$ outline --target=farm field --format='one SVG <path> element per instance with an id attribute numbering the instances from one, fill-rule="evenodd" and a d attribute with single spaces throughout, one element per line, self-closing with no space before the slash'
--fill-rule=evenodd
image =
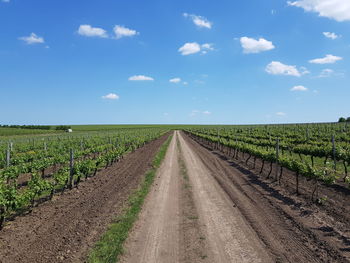
<path id="1" fill-rule="evenodd" d="M 112 126 L 87 126 L 81 131 L 56 135 L 31 135 L 16 137 L 3 137 L 2 148 L 0 202 L 1 206 L 0 255 L 2 262 L 118 262 L 348 262 L 350 258 L 350 195 L 349 180 L 347 176 L 349 148 L 349 126 L 342 124 L 309 124 L 303 125 L 232 126 L 198 126 L 192 125 L 166 126 Z M 90 252 L 98 249 L 95 244 L 123 212 L 128 205 L 128 197 L 143 183 L 143 177 L 151 166 L 152 159 L 170 134 L 173 134 L 167 153 L 143 206 L 141 213 L 124 245 L 124 251 L 111 255 L 105 253 L 100 261 L 89 259 Z M 10 151 L 10 163 L 6 158 Z M 73 163 L 69 161 L 73 152 Z"/>

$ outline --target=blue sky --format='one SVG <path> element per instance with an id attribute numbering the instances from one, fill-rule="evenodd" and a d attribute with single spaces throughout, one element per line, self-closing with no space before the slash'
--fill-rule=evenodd
<path id="1" fill-rule="evenodd" d="M 146 1 L 124 0 L 76 0 L 72 1 L 46 0 L 0 0 L 0 124 L 92 124 L 153 123 L 234 124 L 257 123 L 314 122 L 336 121 L 339 116 L 350 116 L 349 56 L 350 52 L 350 0 L 301 0 L 297 1 L 273 0 L 266 1 L 256 0 L 234 1 L 230 0 L 210 1 L 179 0 L 175 1 L 162 0 Z"/>

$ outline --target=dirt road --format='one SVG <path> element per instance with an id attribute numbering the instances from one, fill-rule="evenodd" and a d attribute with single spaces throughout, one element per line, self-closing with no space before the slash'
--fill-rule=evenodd
<path id="1" fill-rule="evenodd" d="M 130 236 L 125 247 L 127 252 L 122 260 L 123 263 L 150 262 L 282 262 L 348 262 L 346 254 L 350 251 L 348 246 L 341 249 L 331 242 L 316 233 L 310 222 L 317 226 L 321 223 L 310 217 L 313 211 L 304 212 L 299 204 L 295 203 L 291 197 L 284 196 L 252 175 L 246 173 L 233 163 L 222 156 L 203 147 L 181 132 L 176 132 L 167 153 L 166 158 L 159 172 L 152 192 L 147 199 L 139 221 Z"/>
<path id="2" fill-rule="evenodd" d="M 197 230 L 202 232 L 202 239 L 206 239 L 200 246 L 210 248 L 195 260 L 199 262 L 272 262 L 272 259 L 263 244 L 250 226 L 246 224 L 238 209 L 233 206 L 231 201 L 209 172 L 203 163 L 190 147 L 179 132 L 176 131 L 163 164 L 159 171 L 155 186 L 148 198 L 139 221 L 128 241 L 126 249 L 128 253 L 122 262 L 134 263 L 139 262 L 185 262 L 186 256 L 182 254 L 186 250 L 181 250 L 179 242 L 187 230 L 181 227 L 181 217 L 183 208 L 179 206 L 183 191 L 179 191 L 180 174 L 179 165 L 179 156 L 180 152 L 187 169 L 187 174 L 192 191 L 192 196 L 197 214 L 196 216 L 192 216 L 192 220 L 197 220 L 201 227 Z M 193 246 L 190 242 L 185 245 L 181 244 L 182 247 Z M 190 262 L 195 262 L 192 257 Z M 199 246 L 198 250 L 203 250 Z"/>

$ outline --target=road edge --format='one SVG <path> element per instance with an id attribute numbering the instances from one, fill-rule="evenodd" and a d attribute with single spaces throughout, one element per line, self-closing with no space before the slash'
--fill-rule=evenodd
<path id="1" fill-rule="evenodd" d="M 173 135 L 172 133 L 163 144 L 154 158 L 152 162 L 152 168 L 146 172 L 144 181 L 143 181 L 138 189 L 132 194 L 130 196 L 128 200 L 128 204 L 121 215 L 117 216 L 114 221 L 89 253 L 87 260 L 88 263 L 114 263 L 119 261 L 119 256 L 123 254 L 123 245 L 128 236 L 130 231 L 135 223 L 142 208 L 144 201 L 152 186 L 157 171 L 165 157 L 169 145 L 172 139 Z"/>

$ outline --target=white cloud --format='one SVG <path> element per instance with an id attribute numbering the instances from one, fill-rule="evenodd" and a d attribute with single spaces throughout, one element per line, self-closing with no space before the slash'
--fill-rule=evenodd
<path id="1" fill-rule="evenodd" d="M 188 17 L 192 19 L 193 23 L 197 26 L 201 28 L 206 28 L 211 29 L 212 25 L 212 22 L 208 21 L 209 20 L 204 17 L 200 16 L 186 13 L 183 14 L 184 17 Z"/>
<path id="2" fill-rule="evenodd" d="M 265 71 L 270 74 L 275 75 L 286 75 L 299 77 L 303 75 L 308 73 L 308 71 L 304 70 L 302 73 L 298 70 L 296 66 L 286 65 L 280 62 L 276 61 L 272 61 L 271 63 L 266 66 Z"/>
<path id="3" fill-rule="evenodd" d="M 123 37 L 131 37 L 135 35 L 137 35 L 140 33 L 135 30 L 130 29 L 123 26 L 117 25 L 114 28 L 114 32 L 116 36 L 117 39 L 119 39 Z"/>
<path id="4" fill-rule="evenodd" d="M 203 114 L 206 115 L 210 115 L 212 113 L 209 111 L 204 111 Z"/>
<path id="5" fill-rule="evenodd" d="M 189 55 L 194 54 L 200 52 L 203 54 L 205 54 L 209 51 L 213 51 L 214 49 L 213 44 L 211 43 L 205 43 L 201 45 L 196 42 L 191 42 L 193 43 L 186 43 L 181 47 L 177 50 L 183 55 Z"/>
<path id="6" fill-rule="evenodd" d="M 208 50 L 212 50 L 210 51 L 214 50 L 213 44 L 209 43 L 204 43 L 206 44 L 202 44 L 201 47 L 203 49 Z"/>
<path id="7" fill-rule="evenodd" d="M 334 40 L 340 37 L 340 36 L 332 32 L 323 32 L 323 34 L 324 36 L 333 40 Z"/>
<path id="8" fill-rule="evenodd" d="M 110 93 L 104 96 L 102 96 L 103 99 L 116 100 L 118 100 L 120 98 L 119 95 L 118 95 L 114 93 Z"/>
<path id="9" fill-rule="evenodd" d="M 327 55 L 323 58 L 319 58 L 311 60 L 309 60 L 309 63 L 318 64 L 332 64 L 338 61 L 343 59 L 344 58 L 340 57 L 328 54 L 329 55 Z"/>
<path id="10" fill-rule="evenodd" d="M 2 0 L 2 2 L 7 3 L 11 2 L 9 1 L 11 0 Z"/>
<path id="11" fill-rule="evenodd" d="M 297 85 L 299 86 L 295 86 L 289 90 L 293 91 L 306 91 L 309 89 L 301 85 Z"/>
<path id="12" fill-rule="evenodd" d="M 45 43 L 44 38 L 38 36 L 34 33 L 31 33 L 30 36 L 26 37 L 21 37 L 18 39 L 25 41 L 26 43 L 30 45 L 31 44 L 38 44 Z"/>
<path id="13" fill-rule="evenodd" d="M 181 78 L 173 78 L 168 81 L 172 83 L 177 83 L 181 82 Z"/>
<path id="14" fill-rule="evenodd" d="M 258 40 L 252 39 L 254 38 L 245 37 L 241 37 L 240 40 L 241 45 L 243 49 L 243 52 L 248 54 L 249 53 L 257 53 L 274 49 L 275 47 L 272 42 L 267 40 L 263 38 L 259 38 Z"/>
<path id="15" fill-rule="evenodd" d="M 335 70 L 329 69 L 323 69 L 318 77 L 322 78 L 327 77 L 329 77 L 333 75 L 334 71 Z"/>
<path id="16" fill-rule="evenodd" d="M 339 22 L 350 20 L 350 0 L 299 0 L 297 1 L 287 1 L 288 5 L 302 8 L 306 11 L 318 13 L 319 16 L 328 18 L 333 19 Z"/>
<path id="17" fill-rule="evenodd" d="M 151 77 L 143 75 L 136 75 L 129 77 L 129 79 L 127 80 L 134 81 L 151 81 L 155 80 Z"/>
<path id="18" fill-rule="evenodd" d="M 92 27 L 91 25 L 80 25 L 79 29 L 78 30 L 78 34 L 79 34 L 83 36 L 90 37 L 94 37 L 107 38 L 108 36 L 105 29 L 100 28 L 96 27 Z"/>
<path id="19" fill-rule="evenodd" d="M 279 116 L 286 116 L 286 113 L 284 112 L 277 112 L 276 115 Z"/>
<path id="20" fill-rule="evenodd" d="M 183 84 L 184 85 L 188 85 L 188 82 L 184 81 Z"/>
<path id="21" fill-rule="evenodd" d="M 201 47 L 198 43 L 194 42 L 190 43 L 187 43 L 185 44 L 177 50 L 183 55 L 188 55 L 197 53 L 201 51 Z"/>

